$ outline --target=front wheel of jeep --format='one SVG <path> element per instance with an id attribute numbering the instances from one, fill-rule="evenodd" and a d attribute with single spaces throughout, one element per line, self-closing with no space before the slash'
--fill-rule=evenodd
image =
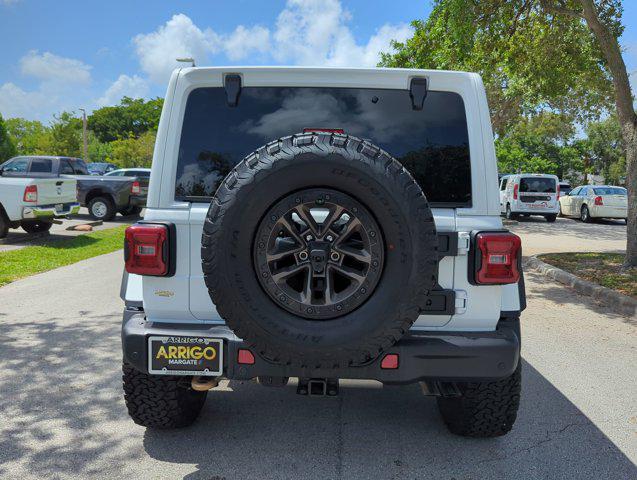
<path id="1" fill-rule="evenodd" d="M 438 397 L 438 406 L 443 419 L 449 430 L 456 435 L 480 438 L 490 438 L 504 435 L 511 430 L 516 419 L 520 401 L 521 383 L 521 367 L 520 363 L 511 376 L 504 379 L 492 382 L 481 382 L 461 383 L 457 385 L 461 395 L 457 397 Z"/>
<path id="2" fill-rule="evenodd" d="M 123 387 L 125 395 L 125 402 L 130 416 L 135 423 L 149 428 L 160 429 L 167 429 L 184 427 L 192 424 L 198 416 L 206 400 L 207 392 L 194 391 L 190 386 L 189 377 L 182 377 L 150 375 L 139 371 L 123 362 Z"/>

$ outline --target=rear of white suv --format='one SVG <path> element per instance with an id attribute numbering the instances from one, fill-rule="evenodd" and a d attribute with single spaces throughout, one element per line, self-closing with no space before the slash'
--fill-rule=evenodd
<path id="1" fill-rule="evenodd" d="M 507 219 L 513 219 L 521 215 L 526 216 L 536 215 L 543 216 L 550 222 L 554 222 L 559 212 L 559 181 L 557 176 L 546 174 L 515 174 L 507 177 L 506 186 L 501 197 L 501 212 L 505 214 Z"/>
<path id="2" fill-rule="evenodd" d="M 299 377 L 299 393 L 337 392 L 337 378 L 371 378 L 389 384 L 421 381 L 429 393 L 439 396 L 442 414 L 452 430 L 465 435 L 488 436 L 506 433 L 511 427 L 517 408 L 519 381 L 519 313 L 525 308 L 519 239 L 501 228 L 493 142 L 483 85 L 476 74 L 409 70 L 278 68 L 192 68 L 172 74 L 158 133 L 145 220 L 127 232 L 127 271 L 122 294 L 127 303 L 123 333 L 127 398 L 132 418 L 146 426 L 177 426 L 195 420 L 178 405 L 158 422 L 140 414 L 132 391 L 139 378 L 152 378 L 160 390 L 170 382 L 192 381 L 183 402 L 201 407 L 199 391 L 214 387 L 219 376 L 234 379 L 258 378 L 264 384 L 286 384 L 288 377 Z M 289 328 L 326 319 L 335 327 L 342 315 L 356 315 L 374 302 L 374 289 L 388 289 L 389 262 L 403 245 L 375 242 L 374 230 L 385 230 L 381 238 L 391 238 L 391 227 L 360 188 L 361 179 L 349 185 L 334 175 L 334 186 L 323 179 L 321 159 L 313 169 L 294 169 L 294 165 L 325 154 L 325 162 L 344 162 L 334 155 L 379 166 L 378 175 L 389 175 L 396 164 L 400 178 L 427 197 L 420 213 L 404 226 L 412 232 L 422 221 L 422 235 L 436 239 L 422 264 L 420 283 L 432 265 L 432 283 L 418 293 L 416 313 L 393 339 L 371 355 L 351 345 L 352 357 L 328 347 L 308 348 L 305 356 L 297 338 L 282 343 L 247 326 L 247 316 L 265 317 L 278 309 L 281 319 L 301 306 L 303 317 Z M 260 228 L 280 244 L 292 244 L 288 261 L 311 274 L 312 298 L 303 295 L 308 282 L 292 280 L 270 290 L 269 275 L 281 275 L 260 265 L 258 240 L 250 240 L 250 226 L 225 227 L 227 216 L 250 217 L 248 210 L 264 211 Z M 469 380 L 511 390 L 495 423 L 458 423 L 459 415 L 472 409 Z M 293 218 L 299 233 L 313 220 L 298 220 L 304 209 L 287 217 L 270 208 L 266 192 L 237 201 L 253 185 L 268 185 L 283 196 L 288 188 L 299 205 L 307 205 L 318 226 L 298 236 L 286 227 Z M 348 212 L 337 221 L 351 223 L 352 217 L 376 228 L 364 228 L 345 248 L 329 242 L 348 228 L 321 231 L 322 220 L 313 212 Z M 234 258 L 233 244 L 245 241 L 254 250 L 255 273 L 215 267 Z M 345 276 L 369 285 L 347 300 L 331 304 L 329 298 L 344 298 L 349 289 Z M 341 288 L 331 292 L 323 265 L 335 272 Z M 373 279 L 352 273 L 358 267 L 368 275 L 375 261 L 380 273 Z M 251 314 L 236 314 L 236 308 L 255 303 Z M 275 169 L 265 164 L 290 169 L 266 181 Z M 264 262 L 278 262 L 282 253 L 264 257 Z M 333 358 L 329 369 L 321 358 Z M 245 280 L 256 286 L 244 291 Z M 276 315 L 263 321 L 277 323 Z"/>

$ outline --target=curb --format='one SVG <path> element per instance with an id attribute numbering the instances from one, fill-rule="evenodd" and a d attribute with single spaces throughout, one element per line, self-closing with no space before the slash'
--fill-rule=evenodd
<path id="1" fill-rule="evenodd" d="M 536 271 L 558 282 L 570 287 L 580 294 L 591 297 L 596 301 L 605 305 L 617 313 L 631 317 L 637 312 L 637 299 L 624 295 L 606 287 L 590 282 L 544 262 L 534 256 L 523 257 L 523 266 Z"/>

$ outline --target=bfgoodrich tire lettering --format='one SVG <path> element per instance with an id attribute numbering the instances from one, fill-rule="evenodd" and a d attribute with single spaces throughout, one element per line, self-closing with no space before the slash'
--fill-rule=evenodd
<path id="1" fill-rule="evenodd" d="M 273 361 L 309 367 L 329 368 L 363 363 L 377 356 L 403 336 L 419 315 L 419 308 L 425 304 L 427 293 L 436 284 L 437 240 L 432 213 L 420 188 L 408 172 L 386 152 L 357 138 L 339 134 L 311 133 L 286 137 L 266 145 L 244 159 L 227 177 L 216 193 L 205 221 L 202 239 L 202 267 L 211 298 L 220 314 L 237 335 L 251 344 L 260 355 Z M 385 254 L 382 276 L 372 295 L 354 310 L 338 317 L 320 320 L 304 318 L 281 307 L 260 285 L 254 265 L 252 251 L 255 234 L 265 212 L 286 195 L 312 188 L 327 188 L 346 193 L 367 208 L 374 216 L 382 232 Z"/>
<path id="2" fill-rule="evenodd" d="M 193 423 L 198 416 L 206 400 L 207 392 L 195 391 L 188 387 L 189 377 L 150 375 L 139 371 L 124 362 L 123 367 L 123 387 L 125 395 L 125 402 L 130 416 L 135 423 L 147 427 L 159 429 L 166 429 L 184 427 Z"/>

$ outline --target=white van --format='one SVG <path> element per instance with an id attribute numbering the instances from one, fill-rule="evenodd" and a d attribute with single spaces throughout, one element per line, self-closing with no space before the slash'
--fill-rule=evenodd
<path id="1" fill-rule="evenodd" d="M 514 174 L 502 178 L 500 184 L 500 209 L 507 219 L 514 219 L 521 215 L 525 216 L 536 215 L 544 216 L 548 222 L 554 222 L 559 212 L 559 182 L 557 176 L 545 174 Z"/>

